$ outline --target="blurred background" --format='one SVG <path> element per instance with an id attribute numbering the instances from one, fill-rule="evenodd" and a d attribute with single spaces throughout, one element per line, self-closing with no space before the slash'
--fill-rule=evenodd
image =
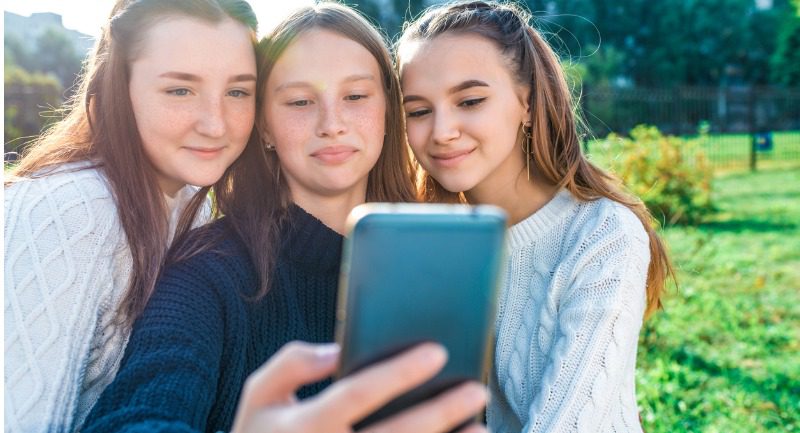
<path id="1" fill-rule="evenodd" d="M 585 120 L 583 148 L 593 162 L 615 172 L 645 202 L 659 221 L 677 267 L 678 286 L 672 286 L 663 310 L 645 323 L 640 342 L 637 387 L 642 418 L 646 432 L 788 432 L 800 430 L 800 194 L 800 0 L 535 0 L 517 2 L 532 12 L 534 24 L 560 55 L 575 96 L 576 108 Z M 12 164 L 27 143 L 59 117 L 57 109 L 71 94 L 75 77 L 111 2 L 85 2 L 81 32 L 65 28 L 62 19 L 77 11 L 72 2 L 58 2 L 32 15 L 21 7 L 35 2 L 6 2 L 4 17 L 4 148 L 6 164 Z M 405 22 L 436 1 L 417 0 L 364 0 L 349 3 L 364 12 L 394 41 Z M 265 32 L 293 6 L 311 1 L 252 1 Z"/>

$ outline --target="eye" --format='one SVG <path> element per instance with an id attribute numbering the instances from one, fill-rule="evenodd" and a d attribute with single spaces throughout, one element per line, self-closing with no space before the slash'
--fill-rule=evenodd
<path id="1" fill-rule="evenodd" d="M 312 102 L 308 100 L 296 100 L 288 103 L 288 105 L 293 106 L 299 107 L 303 107 L 307 106 Z"/>
<path id="2" fill-rule="evenodd" d="M 171 89 L 166 91 L 166 93 L 171 95 L 178 96 L 188 96 L 190 92 L 189 91 L 188 89 L 184 88 L 178 88 L 176 89 Z"/>
<path id="3" fill-rule="evenodd" d="M 346 100 L 351 101 L 355 101 L 367 98 L 367 95 L 353 94 L 355 95 L 349 95 L 345 97 Z"/>
<path id="4" fill-rule="evenodd" d="M 407 117 L 411 118 L 415 118 L 424 116 L 430 113 L 431 113 L 432 110 L 424 108 L 425 109 L 419 109 L 407 112 Z"/>
<path id="5" fill-rule="evenodd" d="M 468 99 L 463 101 L 458 105 L 460 106 L 468 108 L 477 106 L 478 105 L 482 103 L 486 100 L 485 96 L 484 98 L 478 98 Z"/>
<path id="6" fill-rule="evenodd" d="M 228 92 L 228 95 L 237 98 L 242 98 L 246 97 L 250 95 L 249 93 L 243 90 L 237 89 L 235 89 Z"/>

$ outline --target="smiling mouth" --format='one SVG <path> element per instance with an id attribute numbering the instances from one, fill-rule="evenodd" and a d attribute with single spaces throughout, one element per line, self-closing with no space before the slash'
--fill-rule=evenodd
<path id="1" fill-rule="evenodd" d="M 188 150 L 196 156 L 205 159 L 211 159 L 215 157 L 221 153 L 224 148 L 224 147 L 208 148 L 204 148 L 186 147 L 187 151 Z"/>
<path id="2" fill-rule="evenodd" d="M 320 149 L 309 155 L 326 164 L 339 164 L 345 162 L 358 152 L 358 150 L 349 146 L 331 146 Z"/>
<path id="3" fill-rule="evenodd" d="M 469 150 L 463 150 L 446 153 L 445 154 L 431 155 L 432 160 L 435 164 L 445 168 L 453 167 L 457 165 L 462 161 L 474 151 L 474 148 Z"/>

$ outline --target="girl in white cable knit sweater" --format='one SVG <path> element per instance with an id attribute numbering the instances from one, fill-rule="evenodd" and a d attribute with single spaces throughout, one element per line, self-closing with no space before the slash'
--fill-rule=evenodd
<path id="1" fill-rule="evenodd" d="M 213 185 L 243 150 L 252 132 L 256 105 L 255 16 L 247 3 L 240 0 L 144 0 L 135 2 L 118 0 L 88 61 L 69 114 L 33 145 L 5 182 L 4 304 L 5 336 L 5 430 L 16 432 L 68 432 L 77 430 L 101 393 L 116 375 L 132 324 L 150 296 L 172 238 L 209 217 L 205 188 L 192 187 Z"/>
<path id="2" fill-rule="evenodd" d="M 664 246 L 654 231 L 649 213 L 639 200 L 625 193 L 610 176 L 588 162 L 582 154 L 572 102 L 558 59 L 539 33 L 528 24 L 529 16 L 510 4 L 475 1 L 435 7 L 406 28 L 398 46 L 397 60 L 403 90 L 409 143 L 425 172 L 420 193 L 426 201 L 489 203 L 503 207 L 509 215 L 508 259 L 496 323 L 496 348 L 490 382 L 492 397 L 487 412 L 488 427 L 495 432 L 641 432 L 635 394 L 635 368 L 638 334 L 644 317 L 659 308 L 659 298 L 671 268 Z"/>

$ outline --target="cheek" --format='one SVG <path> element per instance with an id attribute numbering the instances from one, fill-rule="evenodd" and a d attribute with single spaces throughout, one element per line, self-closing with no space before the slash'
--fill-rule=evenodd
<path id="1" fill-rule="evenodd" d="M 368 140 L 382 143 L 385 132 L 386 110 L 384 100 L 376 101 L 370 104 L 365 104 L 353 110 L 352 117 L 356 127 Z"/>
<path id="2" fill-rule="evenodd" d="M 229 123 L 234 131 L 235 136 L 246 140 L 249 136 L 254 125 L 255 115 L 255 108 L 254 104 L 249 104 L 242 107 L 238 107 L 232 110 L 230 120 L 229 118 Z"/>
<path id="3" fill-rule="evenodd" d="M 415 154 L 421 154 L 425 145 L 427 133 L 426 134 L 427 128 L 425 122 L 418 120 L 407 121 L 406 128 L 408 142 Z"/>
<path id="4" fill-rule="evenodd" d="M 304 139 L 305 134 L 314 132 L 313 124 L 310 120 L 310 116 L 299 111 L 291 111 L 282 107 L 272 107 L 265 110 L 264 114 L 266 127 L 269 133 L 270 139 L 274 141 L 273 145 L 284 147 L 287 145 L 300 145 Z"/>

